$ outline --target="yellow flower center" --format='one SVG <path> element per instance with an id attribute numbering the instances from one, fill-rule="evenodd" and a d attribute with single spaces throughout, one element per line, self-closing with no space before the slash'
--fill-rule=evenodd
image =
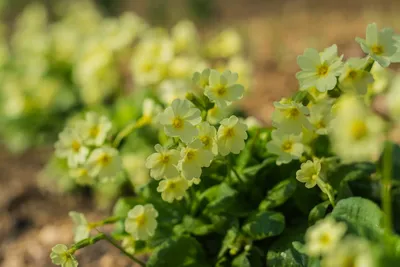
<path id="1" fill-rule="evenodd" d="M 178 186 L 175 185 L 177 184 L 173 182 L 169 182 L 168 185 L 168 189 L 173 190 Z"/>
<path id="2" fill-rule="evenodd" d="M 291 108 L 287 110 L 286 111 L 286 117 L 290 119 L 292 119 L 296 118 L 300 115 L 300 111 L 296 108 L 294 107 L 292 108 Z"/>
<path id="3" fill-rule="evenodd" d="M 355 261 L 354 257 L 350 256 L 345 256 L 345 258 L 344 258 L 342 263 L 343 265 L 341 266 L 346 267 L 355 267 L 356 265 L 355 266 Z"/>
<path id="4" fill-rule="evenodd" d="M 359 140 L 366 136 L 368 131 L 367 127 L 364 121 L 360 120 L 357 120 L 356 122 L 355 120 L 351 126 L 351 134 L 354 140 Z"/>
<path id="5" fill-rule="evenodd" d="M 174 119 L 172 123 L 172 126 L 176 129 L 180 129 L 182 128 L 184 124 L 183 120 L 179 117 L 178 117 L 174 118 Z"/>
<path id="6" fill-rule="evenodd" d="M 186 159 L 188 160 L 192 160 L 195 156 L 196 155 L 195 151 L 191 150 L 189 150 L 186 154 Z"/>
<path id="7" fill-rule="evenodd" d="M 348 72 L 348 76 L 350 79 L 354 79 L 353 80 L 357 78 L 357 71 L 353 70 L 351 70 Z"/>
<path id="8" fill-rule="evenodd" d="M 209 136 L 203 135 L 205 136 L 202 136 L 199 138 L 205 147 L 208 147 L 209 146 L 211 142 L 211 138 Z"/>
<path id="9" fill-rule="evenodd" d="M 94 138 L 97 137 L 100 131 L 100 128 L 98 126 L 94 126 L 90 129 L 89 133 L 90 137 Z"/>
<path id="10" fill-rule="evenodd" d="M 232 128 L 228 128 L 224 129 L 224 136 L 230 138 L 234 136 L 235 134 L 234 129 Z"/>
<path id="11" fill-rule="evenodd" d="M 170 160 L 170 156 L 168 155 L 161 155 L 160 161 L 164 164 L 167 164 Z"/>
<path id="12" fill-rule="evenodd" d="M 329 234 L 327 233 L 323 233 L 320 237 L 319 241 L 321 241 L 319 242 L 325 245 L 329 245 L 331 242 L 331 238 Z"/>
<path id="13" fill-rule="evenodd" d="M 288 153 L 292 151 L 293 146 L 293 142 L 289 140 L 288 140 L 284 142 L 283 141 L 282 147 L 281 147 L 283 151 Z"/>
<path id="14" fill-rule="evenodd" d="M 319 179 L 317 178 L 319 178 L 317 174 L 315 174 L 311 176 L 311 180 L 315 181 Z"/>
<path id="15" fill-rule="evenodd" d="M 154 67 L 152 63 L 147 63 L 143 65 L 143 72 L 148 72 L 152 71 L 153 67 Z"/>
<path id="16" fill-rule="evenodd" d="M 81 146 L 80 142 L 76 140 L 74 140 L 71 145 L 73 151 L 77 153 L 80 150 Z"/>
<path id="17" fill-rule="evenodd" d="M 143 226 L 144 225 L 146 221 L 146 217 L 144 213 L 142 214 L 138 216 L 137 216 L 135 220 L 137 225 L 139 226 Z"/>
<path id="18" fill-rule="evenodd" d="M 329 68 L 326 64 L 322 64 L 324 65 L 319 66 L 317 70 L 318 77 L 319 76 L 326 76 L 329 70 Z"/>
<path id="19" fill-rule="evenodd" d="M 315 126 L 316 126 L 317 129 L 321 129 L 326 127 L 326 125 L 324 121 L 322 120 L 321 120 L 317 122 Z"/>
<path id="20" fill-rule="evenodd" d="M 97 161 L 100 165 L 104 166 L 109 164 L 111 162 L 111 158 L 110 155 L 109 155 L 105 153 L 101 154 L 103 155 L 100 155 Z"/>
<path id="21" fill-rule="evenodd" d="M 375 45 L 371 47 L 371 50 L 374 54 L 379 55 L 383 54 L 384 51 L 383 46 L 379 45 Z"/>
<path id="22" fill-rule="evenodd" d="M 225 86 L 221 85 L 220 86 L 216 88 L 216 91 L 217 95 L 221 97 L 222 96 L 226 94 L 227 90 Z"/>

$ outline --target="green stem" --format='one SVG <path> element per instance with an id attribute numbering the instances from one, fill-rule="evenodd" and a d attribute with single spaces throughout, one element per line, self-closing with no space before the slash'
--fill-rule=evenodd
<path id="1" fill-rule="evenodd" d="M 393 147 L 390 142 L 386 142 L 383 155 L 383 160 L 382 181 L 381 188 L 382 208 L 386 216 L 385 215 L 384 227 L 387 232 L 392 232 L 393 227 L 392 224 L 392 202 L 391 198 L 392 176 L 392 159 Z"/>
<path id="2" fill-rule="evenodd" d="M 103 233 L 97 229 L 96 229 L 99 233 L 104 235 L 104 238 L 102 238 L 118 249 L 125 255 L 138 264 L 143 267 L 147 266 L 146 265 L 144 262 L 138 259 L 134 256 L 126 251 L 119 245 L 118 244 L 114 239 Z"/>
<path id="3" fill-rule="evenodd" d="M 132 133 L 134 130 L 144 125 L 145 124 L 144 120 L 145 121 L 144 117 L 143 117 L 137 121 L 131 123 L 127 125 L 124 129 L 119 132 L 114 140 L 113 145 L 116 148 L 118 148 L 122 140 Z"/>
<path id="4" fill-rule="evenodd" d="M 112 216 L 114 217 L 109 217 L 101 221 L 97 222 L 89 223 L 89 227 L 92 229 L 108 224 L 112 224 L 118 222 L 122 218 L 118 216 Z"/>
<path id="5" fill-rule="evenodd" d="M 96 235 L 95 236 L 84 239 L 73 245 L 70 249 L 71 254 L 72 254 L 76 251 L 83 248 L 93 244 L 101 240 L 105 239 L 105 235 L 102 233 L 100 233 Z"/>

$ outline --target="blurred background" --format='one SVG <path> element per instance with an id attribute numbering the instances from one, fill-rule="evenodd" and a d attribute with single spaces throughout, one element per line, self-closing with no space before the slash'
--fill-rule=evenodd
<path id="1" fill-rule="evenodd" d="M 130 90 L 136 90 L 138 81 L 132 82 L 131 75 L 124 66 L 130 62 L 130 46 L 122 48 L 114 62 L 118 67 L 118 73 L 112 73 L 107 49 L 93 59 L 91 52 L 99 50 L 97 39 L 84 43 L 85 30 L 98 25 L 106 25 L 100 32 L 113 31 L 115 17 L 128 28 L 134 24 L 136 29 L 118 34 L 121 42 L 111 44 L 112 48 L 123 46 L 125 37 L 145 27 L 162 27 L 168 30 L 182 20 L 192 20 L 207 51 L 205 58 L 219 64 L 221 53 L 232 50 L 232 54 L 225 57 L 238 59 L 235 66 L 245 74 L 248 93 L 242 104 L 243 110 L 268 125 L 273 102 L 297 90 L 297 82 L 294 75 L 298 70 L 295 58 L 308 47 L 322 49 L 336 43 L 340 53 L 348 57 L 362 55 L 359 45 L 353 40 L 357 36 L 363 37 L 367 23 L 377 22 L 380 27 L 385 26 L 400 30 L 400 2 L 396 0 L 340 0 L 334 1 L 312 0 L 118 0 L 79 1 L 66 1 L 46 0 L 33 2 L 28 0 L 0 0 L 1 25 L 0 30 L 0 195 L 0 266 L 8 267 L 37 266 L 50 266 L 49 251 L 55 243 L 70 243 L 72 239 L 72 225 L 67 212 L 73 210 L 87 213 L 89 218 L 94 220 L 109 212 L 109 205 L 100 205 L 90 191 L 81 190 L 64 192 L 59 190 L 49 190 L 40 178 L 52 152 L 52 145 L 68 117 L 77 110 L 98 109 L 110 106 L 117 110 L 113 105 Z M 77 255 L 81 266 L 132 266 L 115 250 L 102 243 L 84 250 L 85 256 Z M 108 82 L 119 90 L 111 91 L 101 86 Z M 100 75 L 100 81 L 88 79 L 94 75 Z M 129 11 L 135 12 L 135 16 L 122 16 Z M 77 50 L 82 61 L 73 59 Z"/>

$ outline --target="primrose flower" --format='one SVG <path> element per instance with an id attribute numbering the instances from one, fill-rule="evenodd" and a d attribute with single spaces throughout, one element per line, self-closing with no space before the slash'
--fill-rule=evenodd
<path id="1" fill-rule="evenodd" d="M 194 137 L 198 134 L 197 128 L 195 126 L 201 122 L 200 110 L 196 108 L 193 108 L 192 104 L 188 100 L 184 100 L 176 99 L 172 103 L 170 107 L 166 108 L 164 112 L 159 115 L 158 122 L 164 126 L 165 133 L 171 137 L 178 137 L 185 143 L 191 142 Z"/>
<path id="2" fill-rule="evenodd" d="M 88 145 L 101 146 L 106 139 L 108 134 L 112 127 L 112 123 L 108 118 L 104 116 L 100 116 L 94 112 L 88 112 L 85 117 L 85 120 L 82 125 L 83 129 L 83 134 L 85 142 Z"/>
<path id="3" fill-rule="evenodd" d="M 151 169 L 150 176 L 157 180 L 164 178 L 172 178 L 178 176 L 179 173 L 177 168 L 178 162 L 180 158 L 180 152 L 174 149 L 170 149 L 165 148 L 158 144 L 154 146 L 157 153 L 154 153 L 147 158 L 146 163 L 146 168 Z"/>
<path id="4" fill-rule="evenodd" d="M 154 122 L 154 120 L 156 117 L 161 111 L 161 106 L 156 103 L 153 99 L 147 98 L 145 100 L 144 98 L 142 109 L 142 115 L 141 122 L 144 124 L 150 124 Z"/>
<path id="5" fill-rule="evenodd" d="M 310 115 L 308 118 L 313 130 L 316 134 L 320 135 L 324 135 L 328 134 L 328 128 L 332 119 L 332 104 L 328 101 L 321 101 L 316 104 L 311 105 L 309 109 L 310 113 Z"/>
<path id="6" fill-rule="evenodd" d="M 122 166 L 122 162 L 118 151 L 114 148 L 108 146 L 104 146 L 93 150 L 88 159 L 86 166 L 90 175 L 93 177 L 98 177 L 106 179 L 107 178 L 114 178 L 121 170 Z"/>
<path id="7" fill-rule="evenodd" d="M 346 224 L 341 222 L 337 222 L 331 218 L 328 217 L 323 220 L 319 221 L 314 225 L 309 228 L 305 234 L 306 248 L 308 255 L 312 256 L 316 256 L 323 255 L 327 253 L 333 249 L 338 243 L 344 235 L 347 230 Z M 342 266 L 341 264 L 337 266 Z"/>
<path id="8" fill-rule="evenodd" d="M 360 45 L 363 51 L 376 61 L 383 67 L 388 67 L 391 62 L 391 57 L 394 56 L 397 51 L 396 40 L 393 38 L 394 36 L 393 30 L 389 28 L 385 28 L 379 31 L 375 22 L 367 26 L 366 33 L 366 38 L 365 40 L 361 38 L 357 37 L 356 40 Z"/>
<path id="9" fill-rule="evenodd" d="M 90 176 L 87 168 L 83 167 L 79 167 L 71 169 L 70 168 L 69 175 L 74 179 L 77 184 L 84 185 L 92 185 L 94 181 L 94 177 Z"/>
<path id="10" fill-rule="evenodd" d="M 195 72 L 192 79 L 193 83 L 202 89 L 206 89 L 209 85 L 209 81 L 211 70 L 207 68 L 208 69 L 204 69 L 201 73 L 199 72 Z"/>
<path id="11" fill-rule="evenodd" d="M 269 152 L 278 156 L 276 163 L 278 165 L 285 164 L 290 162 L 294 159 L 299 159 L 304 151 L 304 146 L 302 143 L 302 133 L 298 135 L 290 134 L 286 134 L 281 132 L 277 130 L 271 132 L 272 140 L 267 143 L 267 148 Z"/>
<path id="12" fill-rule="evenodd" d="M 209 150 L 215 155 L 219 154 L 218 153 L 218 148 L 216 140 L 216 131 L 215 127 L 211 125 L 207 122 L 201 122 L 198 126 L 197 124 L 198 132 L 198 138 L 203 144 L 203 148 L 207 150 Z"/>
<path id="13" fill-rule="evenodd" d="M 186 147 L 182 148 L 180 155 L 181 155 L 181 160 L 179 164 L 180 168 L 182 172 L 182 176 L 187 179 L 190 180 L 194 178 L 200 178 L 202 171 L 201 167 L 209 167 L 214 157 L 212 152 L 203 148 L 203 144 L 200 140 L 196 139 Z"/>
<path id="14" fill-rule="evenodd" d="M 148 204 L 144 205 L 137 205 L 132 209 L 128 213 L 127 217 L 125 221 L 125 230 L 135 238 L 135 240 L 146 240 L 150 237 L 153 236 L 157 227 L 157 222 L 156 218 L 158 217 L 158 213 L 152 204 Z"/>
<path id="15" fill-rule="evenodd" d="M 214 105 L 214 107 L 208 110 L 207 115 L 207 121 L 211 124 L 217 124 L 223 119 L 227 117 L 232 112 L 229 110 L 229 106 L 228 108 L 222 108 L 218 106 Z"/>
<path id="16" fill-rule="evenodd" d="M 358 93 L 363 95 L 367 93 L 368 86 L 374 81 L 372 74 L 364 69 L 367 63 L 366 59 L 354 58 L 350 58 L 345 64 L 343 72 L 340 76 L 339 81 L 340 88 L 344 91 L 350 91 Z"/>
<path id="17" fill-rule="evenodd" d="M 89 153 L 89 149 L 84 145 L 83 139 L 77 129 L 71 128 L 65 128 L 59 135 L 59 141 L 55 145 L 56 152 L 57 157 L 62 158 L 67 158 L 69 167 L 75 167 L 80 164 L 84 163 Z"/>
<path id="18" fill-rule="evenodd" d="M 75 267 L 79 266 L 77 261 L 73 255 L 69 250 L 67 246 L 62 244 L 58 244 L 52 248 L 52 253 L 51 251 L 50 257 L 54 265 L 59 265 L 62 267 Z"/>
<path id="19" fill-rule="evenodd" d="M 74 242 L 76 243 L 80 241 L 89 237 L 91 228 L 89 226 L 84 214 L 73 211 L 72 210 L 69 214 L 75 225 L 74 232 Z"/>
<path id="20" fill-rule="evenodd" d="M 232 116 L 221 121 L 220 124 L 221 124 L 218 130 L 217 138 L 218 150 L 221 155 L 224 156 L 228 155 L 230 153 L 239 154 L 241 150 L 243 150 L 245 146 L 245 141 L 248 137 L 247 132 L 247 125 L 239 120 L 237 117 L 232 115 Z"/>
<path id="21" fill-rule="evenodd" d="M 325 92 L 333 89 L 336 85 L 337 81 L 336 77 L 340 75 L 343 67 L 341 62 L 342 56 L 340 57 L 337 56 L 337 47 L 338 46 L 334 45 L 330 47 L 325 49 L 322 53 L 318 53 L 317 49 L 310 48 L 306 49 L 303 55 L 298 56 L 297 61 L 298 64 L 302 70 L 296 74 L 296 78 L 298 79 L 300 83 L 302 88 L 308 88 L 314 86 L 321 92 Z"/>
<path id="22" fill-rule="evenodd" d="M 183 20 L 179 22 L 173 27 L 173 28 L 171 32 L 173 44 L 174 44 L 174 51 L 177 53 L 186 52 L 194 52 L 198 47 L 198 34 L 195 26 L 193 22 L 187 20 Z"/>
<path id="23" fill-rule="evenodd" d="M 391 76 L 391 72 L 387 69 L 378 64 L 373 64 L 373 65 L 370 72 L 372 74 L 374 81 L 373 83 L 369 84 L 369 91 L 374 94 L 378 94 L 383 92 L 388 86 Z"/>
<path id="24" fill-rule="evenodd" d="M 242 40 L 239 33 L 234 29 L 226 29 L 217 35 L 217 36 L 210 40 L 206 47 L 206 51 L 207 55 L 213 58 L 218 58 L 222 57 L 227 58 L 235 55 L 241 51 L 243 45 Z"/>
<path id="25" fill-rule="evenodd" d="M 348 236 L 342 240 L 339 244 L 324 257 L 321 263 L 321 267 L 353 266 L 351 267 L 371 267 L 376 266 L 375 263 L 372 251 L 367 241 L 357 237 L 352 236 Z"/>
<path id="26" fill-rule="evenodd" d="M 306 188 L 312 188 L 319 183 L 319 182 L 322 178 L 321 167 L 321 161 L 318 159 L 314 159 L 313 161 L 309 160 L 306 162 L 301 164 L 301 169 L 296 172 L 296 179 L 301 182 L 304 183 Z"/>
<path id="27" fill-rule="evenodd" d="M 334 152 L 346 163 L 364 161 L 375 159 L 378 157 L 382 150 L 384 134 L 384 122 L 370 111 L 360 99 L 355 96 L 349 95 L 343 95 L 336 104 L 336 114 L 330 125 L 330 137 L 332 141 Z"/>
<path id="28" fill-rule="evenodd" d="M 164 201 L 171 203 L 176 199 L 177 200 L 181 200 L 184 196 L 186 191 L 189 187 L 189 183 L 188 180 L 182 177 L 178 177 L 174 178 L 161 180 L 158 187 L 157 188 L 157 192 L 161 192 L 161 196 Z"/>
<path id="29" fill-rule="evenodd" d="M 298 134 L 302 132 L 303 127 L 308 128 L 312 128 L 306 116 L 309 112 L 308 108 L 299 103 L 292 101 L 282 100 L 284 101 L 276 102 L 274 103 L 275 109 L 272 115 L 272 124 L 281 131 L 285 133 L 289 133 Z"/>
<path id="30" fill-rule="evenodd" d="M 236 73 L 231 73 L 228 69 L 221 74 L 216 70 L 211 70 L 210 72 L 209 85 L 205 89 L 204 94 L 213 102 L 218 106 L 223 108 L 231 104 L 231 102 L 241 99 L 243 95 L 244 91 L 244 87 L 241 85 L 236 83 L 238 76 Z"/>

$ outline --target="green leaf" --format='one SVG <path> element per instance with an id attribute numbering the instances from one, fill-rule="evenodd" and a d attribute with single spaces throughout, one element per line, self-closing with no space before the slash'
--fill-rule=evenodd
<path id="1" fill-rule="evenodd" d="M 330 205 L 330 203 L 329 201 L 325 201 L 325 202 L 320 203 L 313 208 L 310 212 L 308 218 L 309 225 L 313 225 L 314 224 L 319 220 L 324 218 L 326 214 L 327 210 Z"/>
<path id="2" fill-rule="evenodd" d="M 205 191 L 203 193 L 200 197 L 200 199 L 207 199 L 209 202 L 206 207 L 206 210 L 209 212 L 217 213 L 221 212 L 225 210 L 235 202 L 236 194 L 237 196 L 237 191 L 228 186 L 226 183 L 222 183 L 217 185 L 213 186 Z"/>
<path id="3" fill-rule="evenodd" d="M 359 197 L 353 197 L 345 199 L 339 201 L 333 210 L 331 214 L 334 218 L 341 221 L 345 221 L 348 225 L 350 231 L 354 232 L 359 235 L 375 240 L 380 238 L 383 232 L 381 227 L 381 223 L 383 218 L 383 213 L 377 205 L 373 202 L 367 199 Z"/>
<path id="4" fill-rule="evenodd" d="M 304 233 L 308 226 L 304 223 L 299 225 L 294 226 L 285 230 L 283 234 L 269 247 L 267 255 L 267 266 L 281 267 L 282 266 L 286 267 L 297 266 L 307 266 L 307 257 L 303 250 L 304 245 L 300 242 L 303 242 Z"/>
<path id="5" fill-rule="evenodd" d="M 281 182 L 267 192 L 267 195 L 265 199 L 261 202 L 259 206 L 259 210 L 263 211 L 269 209 L 271 209 L 281 205 L 284 203 L 292 196 L 296 189 L 297 184 L 295 180 L 291 179 L 288 179 Z"/>
<path id="6" fill-rule="evenodd" d="M 276 160 L 276 158 L 272 157 L 268 157 L 270 158 L 267 158 L 262 162 L 259 164 L 246 168 L 243 170 L 243 174 L 247 176 L 254 176 L 261 170 L 267 167 L 271 166 L 275 166 Z"/>
<path id="7" fill-rule="evenodd" d="M 285 227 L 285 218 L 281 213 L 268 211 L 262 211 L 250 217 L 244 225 L 242 229 L 248 236 L 256 240 L 264 239 L 272 236 L 276 236 L 282 233 Z"/>
<path id="8" fill-rule="evenodd" d="M 220 250 L 218 254 L 218 258 L 222 257 L 230 248 L 234 245 L 235 241 L 239 234 L 239 224 L 237 220 L 235 220 L 231 228 L 228 230 L 222 242 L 222 245 Z"/>
<path id="9" fill-rule="evenodd" d="M 169 239 L 154 250 L 149 259 L 146 266 L 149 267 L 168 267 L 172 266 L 193 267 L 206 267 L 210 266 L 205 259 L 205 254 L 201 246 L 194 238 L 190 237 L 182 236 L 183 237 Z"/>
<path id="10" fill-rule="evenodd" d="M 232 262 L 232 267 L 251 267 L 251 264 L 248 258 L 247 257 L 247 252 L 242 252 L 242 253 L 235 257 Z"/>
<path id="11" fill-rule="evenodd" d="M 307 91 L 298 91 L 293 95 L 292 100 L 296 102 L 303 103 L 303 105 L 307 105 L 308 101 L 309 102 L 308 98 L 309 94 Z"/>
<path id="12" fill-rule="evenodd" d="M 200 219 L 194 218 L 188 215 L 184 216 L 182 224 L 185 230 L 189 233 L 191 233 L 195 235 L 199 235 L 199 236 L 208 234 L 214 231 L 215 229 L 215 224 L 208 224 L 202 220 Z"/>

